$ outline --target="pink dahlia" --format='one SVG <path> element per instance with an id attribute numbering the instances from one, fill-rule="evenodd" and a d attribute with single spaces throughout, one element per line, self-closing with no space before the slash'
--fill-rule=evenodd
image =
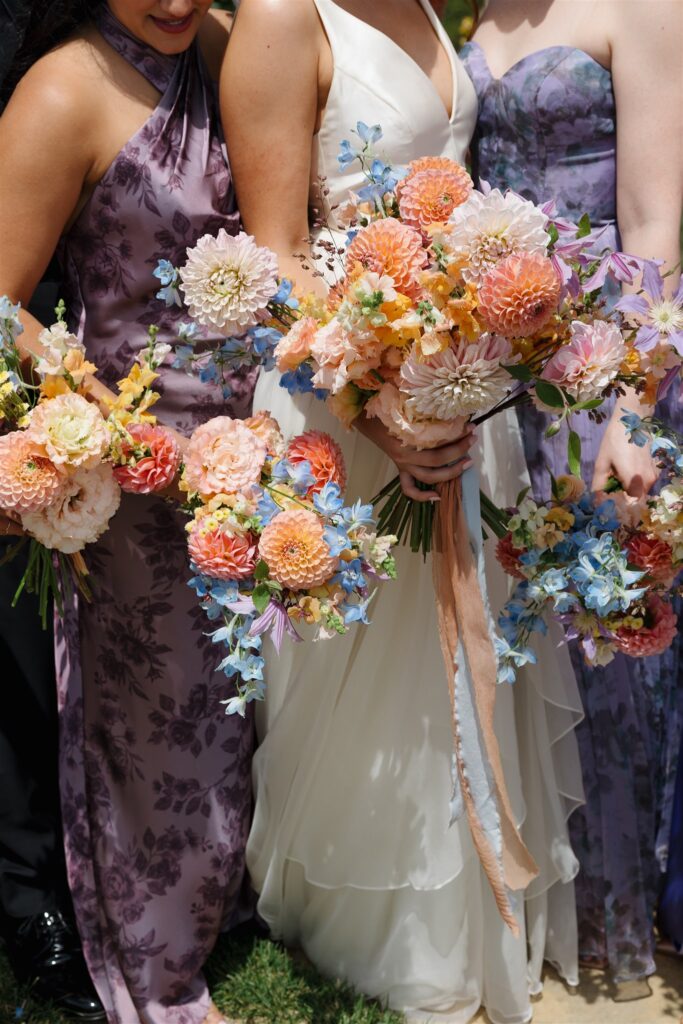
<path id="1" fill-rule="evenodd" d="M 546 256 L 539 253 L 520 252 L 509 256 L 494 265 L 483 278 L 479 293 L 478 311 L 489 329 L 509 338 L 524 337 L 535 333 L 545 326 L 559 305 L 561 290 L 560 279 L 551 261 Z"/>
<path id="2" fill-rule="evenodd" d="M 220 527 L 207 531 L 202 529 L 201 520 L 194 524 L 189 534 L 188 547 L 191 558 L 199 571 L 211 577 L 226 580 L 241 580 L 249 578 L 253 574 L 258 556 L 256 541 L 252 535 L 232 535 Z"/>
<path id="3" fill-rule="evenodd" d="M 389 218 L 374 222 L 357 233 L 347 250 L 346 265 L 350 270 L 358 262 L 367 270 L 391 277 L 397 291 L 412 298 L 418 298 L 422 293 L 422 287 L 419 280 L 420 273 L 428 261 L 421 234 L 413 228 L 395 219 Z"/>
<path id="4" fill-rule="evenodd" d="M 447 221 L 454 209 L 466 201 L 473 188 L 472 180 L 463 167 L 451 161 L 447 167 L 425 169 L 409 174 L 399 185 L 397 192 L 399 199 L 399 210 L 404 223 L 425 232 L 433 225 Z"/>
<path id="5" fill-rule="evenodd" d="M 630 536 L 626 544 L 629 562 L 638 568 L 646 572 L 651 581 L 664 584 L 669 587 L 672 583 L 677 571 L 673 564 L 673 551 L 668 543 L 640 532 Z"/>
<path id="6" fill-rule="evenodd" d="M 290 462 L 295 464 L 306 461 L 310 464 L 312 473 L 316 481 L 309 494 L 319 493 L 327 482 L 337 483 L 343 492 L 346 485 L 346 470 L 344 458 L 341 448 L 328 434 L 318 431 L 311 430 L 294 438 L 287 449 L 287 456 Z"/>
<path id="7" fill-rule="evenodd" d="M 524 553 L 524 549 L 518 549 L 514 544 L 511 532 L 507 534 L 499 540 L 496 549 L 496 556 L 498 561 L 505 572 L 512 577 L 522 580 L 526 578 L 521 570 L 520 556 Z"/>
<path id="8" fill-rule="evenodd" d="M 266 527 L 260 538 L 259 553 L 268 566 L 271 577 L 286 587 L 296 591 L 305 590 L 320 586 L 334 574 L 338 565 L 338 559 L 334 557 L 324 539 L 322 520 L 314 513 L 304 509 L 290 509 L 275 516 Z"/>
<path id="9" fill-rule="evenodd" d="M 63 488 L 65 477 L 32 440 L 27 432 L 16 432 L 0 437 L 0 508 L 21 515 L 25 513 L 37 512 L 45 508 L 55 500 Z"/>
<path id="10" fill-rule="evenodd" d="M 615 636 L 615 645 L 623 653 L 632 657 L 644 657 L 662 653 L 670 647 L 677 635 L 678 630 L 677 615 L 669 602 L 662 599 L 656 594 L 652 593 L 647 596 L 647 612 L 645 624 L 639 629 L 622 628 L 617 630 Z"/>
<path id="11" fill-rule="evenodd" d="M 564 388 L 578 401 L 585 401 L 602 396 L 619 371 L 627 352 L 621 332 L 614 324 L 599 319 L 591 323 L 573 322 L 570 329 L 571 339 L 555 353 L 543 369 L 541 377 Z"/>
<path id="12" fill-rule="evenodd" d="M 216 417 L 196 429 L 190 440 L 185 461 L 185 479 L 191 491 L 199 493 L 206 498 L 221 494 L 235 494 L 247 491 L 259 481 L 267 455 L 266 446 L 260 438 L 242 422 L 228 417 Z"/>
<path id="13" fill-rule="evenodd" d="M 115 468 L 114 475 L 120 487 L 127 492 L 141 494 L 157 493 L 169 487 L 175 478 L 181 464 L 181 452 L 179 446 L 172 433 L 162 426 L 143 423 L 129 425 L 127 429 L 134 445 L 124 443 L 121 450 L 130 463 Z M 136 461 L 136 450 L 144 453 Z"/>

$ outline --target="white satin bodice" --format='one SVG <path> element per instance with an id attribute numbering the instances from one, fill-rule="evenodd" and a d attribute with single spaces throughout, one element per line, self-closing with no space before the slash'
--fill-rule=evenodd
<path id="1" fill-rule="evenodd" d="M 474 88 L 429 0 L 418 0 L 450 60 L 453 80 L 452 109 L 450 117 L 433 83 L 413 58 L 385 34 L 347 12 L 332 0 L 314 0 L 332 51 L 334 72 L 323 120 L 313 144 L 313 182 L 323 176 L 330 192 L 328 200 L 332 207 L 345 199 L 347 192 L 363 186 L 363 173 L 355 167 L 340 171 L 337 159 L 342 139 L 354 139 L 351 133 L 358 121 L 382 126 L 383 138 L 375 147 L 377 156 L 394 165 L 404 165 L 422 156 L 446 156 L 463 163 L 475 127 L 477 112 L 477 100 Z"/>

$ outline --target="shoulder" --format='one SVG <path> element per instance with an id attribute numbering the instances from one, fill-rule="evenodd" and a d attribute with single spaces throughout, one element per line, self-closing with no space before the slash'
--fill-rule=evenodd
<path id="1" fill-rule="evenodd" d="M 626 53 L 632 56 L 638 50 L 642 60 L 641 73 L 656 73 L 659 69 L 651 62 L 660 60 L 667 64 L 674 59 L 678 68 L 683 47 L 683 4 L 669 0 L 634 0 L 628 6 L 628 12 L 624 12 L 623 5 L 617 0 L 612 0 L 604 9 L 609 21 L 609 31 L 612 49 L 615 56 Z"/>
<path id="2" fill-rule="evenodd" d="M 42 142 L 52 137 L 71 143 L 83 141 L 83 134 L 96 124 L 100 104 L 101 90 L 96 87 L 102 83 L 103 73 L 92 44 L 84 38 L 79 37 L 66 42 L 44 56 L 33 65 L 19 82 L 2 117 L 23 124 L 29 129 L 33 126 L 39 127 Z"/>
<path id="3" fill-rule="evenodd" d="M 320 24 L 315 3 L 311 0 L 241 0 L 235 22 L 236 29 L 246 27 L 259 28 L 265 38 L 272 38 L 275 33 L 282 38 L 297 38 L 300 45 L 320 33 Z"/>

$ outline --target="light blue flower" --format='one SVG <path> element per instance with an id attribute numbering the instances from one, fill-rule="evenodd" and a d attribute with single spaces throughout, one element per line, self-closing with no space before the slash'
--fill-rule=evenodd
<path id="1" fill-rule="evenodd" d="M 340 151 L 337 157 L 340 170 L 343 171 L 353 163 L 357 158 L 359 154 L 352 148 L 349 140 L 343 140 L 340 147 Z"/>
<path id="2" fill-rule="evenodd" d="M 328 480 L 319 493 L 315 494 L 313 500 L 315 509 L 323 516 L 331 516 L 339 512 L 343 507 L 343 500 L 341 496 L 341 490 L 338 484 Z"/>
<path id="3" fill-rule="evenodd" d="M 264 491 L 262 494 L 257 506 L 257 517 L 264 527 L 270 523 L 274 516 L 278 514 L 281 510 L 268 492 Z"/>
<path id="4" fill-rule="evenodd" d="M 367 584 L 367 580 L 362 571 L 362 564 L 359 558 L 355 558 L 348 562 L 344 562 L 333 578 L 333 581 L 341 586 L 346 593 L 351 593 L 358 590 L 362 590 Z"/>
<path id="5" fill-rule="evenodd" d="M 350 625 L 355 622 L 360 622 L 369 626 L 370 622 L 367 615 L 368 609 L 372 599 L 372 596 L 354 603 L 345 604 L 342 607 L 345 625 Z"/>
<path id="6" fill-rule="evenodd" d="M 283 373 L 280 379 L 280 386 L 286 389 L 291 396 L 297 393 L 313 393 L 316 398 L 325 399 L 328 394 L 327 390 L 315 388 L 312 382 L 314 371 L 309 363 L 302 363 L 296 370 Z"/>
<path id="7" fill-rule="evenodd" d="M 154 269 L 153 274 L 160 282 L 162 287 L 156 294 L 156 298 L 164 301 L 168 308 L 175 305 L 182 306 L 182 303 L 177 286 L 177 269 L 167 260 L 159 260 L 156 268 Z"/>
<path id="8" fill-rule="evenodd" d="M 373 126 L 369 126 L 362 121 L 358 121 L 356 127 L 356 132 L 365 146 L 370 146 L 381 140 L 383 136 L 383 132 L 381 126 L 377 124 Z"/>
<path id="9" fill-rule="evenodd" d="M 323 531 L 323 538 L 333 557 L 338 557 L 346 550 L 351 547 L 351 542 L 348 536 L 345 526 L 341 524 L 326 525 Z"/>
<path id="10" fill-rule="evenodd" d="M 637 414 L 625 411 L 620 419 L 629 435 L 629 441 L 639 447 L 644 447 L 648 441 L 648 433 L 642 429 L 642 419 Z"/>
<path id="11" fill-rule="evenodd" d="M 306 494 L 316 482 L 311 470 L 311 464 L 307 459 L 293 464 L 289 459 L 282 459 L 274 466 L 272 477 L 274 481 L 290 484 L 298 495 Z"/>
<path id="12" fill-rule="evenodd" d="M 349 531 L 353 532 L 363 527 L 372 527 L 375 523 L 373 506 L 370 504 L 364 505 L 359 498 L 352 506 L 343 509 L 341 515 Z"/>

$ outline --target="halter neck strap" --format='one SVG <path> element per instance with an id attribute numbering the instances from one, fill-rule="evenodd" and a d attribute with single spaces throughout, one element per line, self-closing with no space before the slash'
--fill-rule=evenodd
<path id="1" fill-rule="evenodd" d="M 179 56 L 162 54 L 130 33 L 117 19 L 105 2 L 100 8 L 95 17 L 95 22 L 100 33 L 113 49 L 137 70 L 160 92 L 164 93 L 168 87 L 179 60 Z"/>

